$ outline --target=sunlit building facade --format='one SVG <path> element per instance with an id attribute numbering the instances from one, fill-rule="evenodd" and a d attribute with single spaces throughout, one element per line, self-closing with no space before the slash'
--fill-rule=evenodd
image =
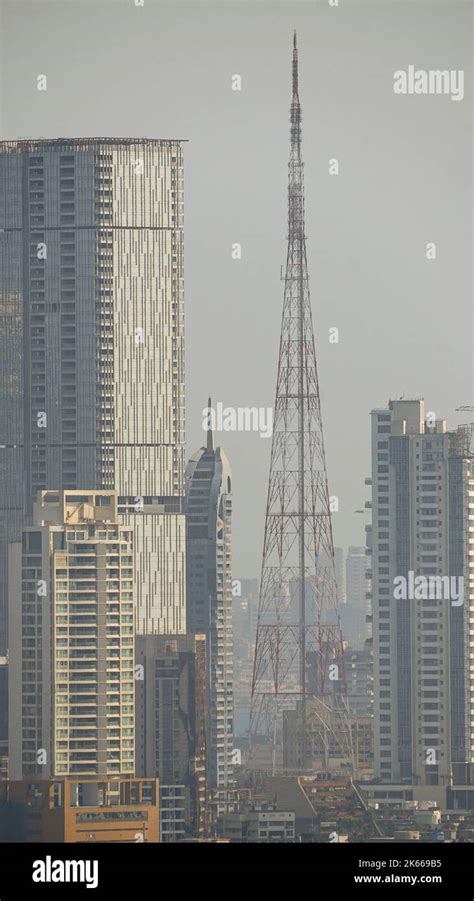
<path id="1" fill-rule="evenodd" d="M 120 519 L 134 530 L 137 582 L 137 630 L 141 633 L 185 633 L 184 407 L 183 168 L 182 142 L 146 139 L 92 138 L 0 142 L 0 468 L 10 488 L 0 503 L 0 608 L 5 611 L 4 561 L 6 540 L 17 539 L 22 516 L 30 524 L 37 490 L 64 488 L 113 489 L 118 493 Z"/>
<path id="2" fill-rule="evenodd" d="M 40 492 L 34 510 L 34 525 L 24 528 L 21 542 L 10 543 L 8 557 L 10 666 L 9 679 L 9 773 L 11 779 L 93 776 L 133 775 L 135 770 L 134 597 L 133 537 L 130 527 L 119 524 L 116 493 L 108 491 Z"/>

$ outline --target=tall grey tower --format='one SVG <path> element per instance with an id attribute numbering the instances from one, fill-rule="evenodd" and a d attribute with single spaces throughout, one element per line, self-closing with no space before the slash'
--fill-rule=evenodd
<path id="1" fill-rule="evenodd" d="M 250 731 L 254 748 L 260 735 L 272 749 L 272 771 L 286 766 L 285 734 L 294 741 L 294 722 L 299 723 L 297 730 L 296 771 L 305 772 L 319 765 L 327 769 L 331 758 L 337 757 L 340 764 L 353 767 L 350 731 L 346 713 L 343 645 L 338 611 L 335 561 L 316 357 L 308 279 L 304 214 L 304 188 L 301 146 L 301 110 L 298 85 L 298 55 L 295 32 L 293 49 L 288 198 L 288 245 L 274 419 L 254 667 Z M 283 712 L 292 713 L 292 728 L 285 727 Z"/>
<path id="2" fill-rule="evenodd" d="M 438 420 L 425 411 L 423 399 L 391 400 L 386 408 L 372 410 L 372 525 L 368 532 L 372 561 L 375 766 L 376 776 L 385 782 L 404 782 L 422 786 L 439 786 L 438 798 L 453 779 L 458 784 L 471 782 L 474 759 L 474 684 L 471 676 L 474 659 L 472 624 L 474 608 L 474 456 L 471 438 L 472 427 L 461 427 L 455 432 L 448 432 L 446 420 Z"/>
<path id="3" fill-rule="evenodd" d="M 210 787 L 227 788 L 232 782 L 233 717 L 232 584 L 231 559 L 232 517 L 232 488 L 230 467 L 223 449 L 214 445 L 211 401 L 209 397 L 207 428 L 207 444 L 192 455 L 186 469 L 186 548 L 187 580 L 187 628 L 190 633 L 205 633 L 207 637 L 210 717 L 208 766 Z"/>
<path id="4" fill-rule="evenodd" d="M 146 139 L 93 138 L 0 142 L 0 488 L 0 606 L 5 610 L 5 540 L 18 539 L 23 513 L 28 524 L 38 489 L 113 489 L 118 493 L 120 522 L 134 527 L 137 583 L 137 630 L 142 633 L 185 633 L 185 609 L 183 261 L 183 163 L 181 142 Z"/>

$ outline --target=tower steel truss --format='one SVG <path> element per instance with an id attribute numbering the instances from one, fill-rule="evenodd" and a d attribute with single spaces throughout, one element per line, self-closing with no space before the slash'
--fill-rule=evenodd
<path id="1" fill-rule="evenodd" d="M 347 709 L 343 645 L 338 609 L 334 551 L 318 379 L 308 278 L 304 216 L 304 166 L 301 153 L 301 109 L 298 91 L 298 55 L 295 32 L 293 49 L 288 198 L 288 244 L 269 480 L 252 689 L 250 727 L 251 755 L 259 742 L 271 748 L 271 771 L 330 771 L 333 766 L 354 773 L 351 727 Z M 287 745 L 293 747 L 292 755 L 284 747 L 285 732 Z"/>

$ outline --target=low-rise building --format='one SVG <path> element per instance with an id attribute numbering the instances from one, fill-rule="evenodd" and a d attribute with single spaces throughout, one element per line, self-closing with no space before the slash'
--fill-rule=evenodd
<path id="1" fill-rule="evenodd" d="M 116 779 L 64 779 L 33 781 L 9 781 L 2 784 L 0 798 L 0 840 L 12 842 L 66 843 L 87 842 L 120 842 L 124 843 L 149 842 L 160 842 L 159 791 L 159 779 L 120 778 Z"/>
<path id="2" fill-rule="evenodd" d="M 244 806 L 239 810 L 226 814 L 219 820 L 218 829 L 219 835 L 233 842 L 244 843 L 254 843 L 258 842 L 269 843 L 275 842 L 286 843 L 295 841 L 295 811 L 285 811 L 277 810 L 276 806 L 264 803 L 260 804 L 255 803 L 248 806 Z"/>

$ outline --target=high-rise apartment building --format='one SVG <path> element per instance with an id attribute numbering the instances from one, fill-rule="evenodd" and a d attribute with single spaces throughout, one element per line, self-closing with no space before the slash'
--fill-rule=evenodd
<path id="1" fill-rule="evenodd" d="M 207 732 L 208 698 L 206 648 L 206 636 L 197 634 L 182 636 L 138 636 L 136 643 L 136 770 L 137 776 L 154 776 L 159 778 L 162 803 L 162 841 L 175 841 L 186 836 L 204 836 L 207 826 Z"/>
<path id="2" fill-rule="evenodd" d="M 346 561 L 346 598 L 347 604 L 368 611 L 368 603 L 366 598 L 367 588 L 367 584 L 366 573 L 369 568 L 369 562 L 365 547 L 359 547 L 349 546 Z"/>
<path id="3" fill-rule="evenodd" d="M 233 579 L 233 722 L 234 738 L 247 736 L 249 727 L 250 705 L 250 699 L 249 686 L 251 682 L 253 671 L 254 647 L 257 626 L 258 608 L 258 579 Z"/>
<path id="4" fill-rule="evenodd" d="M 66 489 L 113 489 L 118 493 L 120 519 L 134 531 L 137 574 L 137 630 L 142 633 L 185 633 L 185 602 L 183 263 L 183 144 L 175 140 L 92 138 L 0 142 L 0 527 L 0 609 L 5 607 L 4 565 L 6 540 L 18 539 L 23 512 L 29 524 L 37 490 Z"/>
<path id="5" fill-rule="evenodd" d="M 209 702 L 210 709 L 208 763 L 210 788 L 227 788 L 232 784 L 233 716 L 232 582 L 231 559 L 232 519 L 232 488 L 230 467 L 222 448 L 214 447 L 213 434 L 209 424 L 207 435 L 207 446 L 201 448 L 191 457 L 186 469 L 187 620 L 189 633 L 205 633 L 207 639 Z"/>
<path id="6" fill-rule="evenodd" d="M 74 776 L 134 775 L 134 574 L 132 529 L 118 523 L 117 497 L 113 491 L 40 491 L 34 511 L 34 525 L 24 528 L 21 541 L 9 545 L 8 562 L 9 605 L 9 736 L 10 778 L 14 780 Z"/>
<path id="7" fill-rule="evenodd" d="M 8 658 L 4 657 L 0 657 L 0 781 L 8 778 Z"/>
<path id="8" fill-rule="evenodd" d="M 471 672 L 474 660 L 473 630 L 474 612 L 474 460 L 466 428 L 449 433 L 445 422 L 424 411 L 424 400 L 398 400 L 372 412 L 372 522 L 371 536 L 372 563 L 375 744 L 375 768 L 377 777 L 384 781 L 447 786 L 453 776 L 462 783 L 466 768 L 474 759 L 474 678 Z"/>
<path id="9" fill-rule="evenodd" d="M 16 252 L 16 236 L 11 234 L 7 236 L 0 229 L 0 655 L 5 655 L 7 650 L 7 541 L 19 538 L 21 526 L 24 520 L 25 500 L 23 469 L 24 421 L 23 400 L 24 367 L 22 298 L 17 286 L 21 269 L 20 260 Z"/>
<path id="10" fill-rule="evenodd" d="M 342 627 L 344 638 L 348 641 L 352 648 L 361 651 L 369 634 L 368 622 L 370 618 L 371 609 L 369 599 L 367 598 L 369 585 L 367 575 L 369 568 L 369 559 L 365 548 L 351 546 L 348 550 L 346 561 L 346 603 L 340 607 Z"/>
<path id="11" fill-rule="evenodd" d="M 348 704 L 350 715 L 357 717 L 373 717 L 373 672 L 372 643 L 370 639 L 366 640 L 362 649 L 355 649 L 349 646 L 345 650 L 345 665 L 346 671 Z"/>

